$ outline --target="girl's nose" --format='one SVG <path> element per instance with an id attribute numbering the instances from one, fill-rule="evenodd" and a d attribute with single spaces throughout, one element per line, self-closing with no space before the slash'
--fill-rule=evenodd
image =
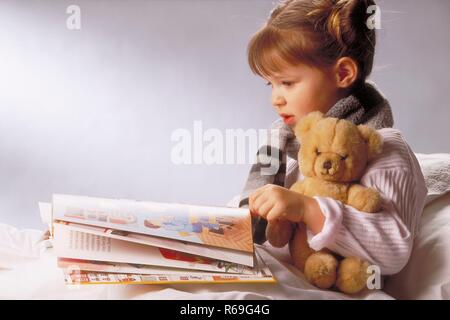
<path id="1" fill-rule="evenodd" d="M 274 93 L 273 95 L 272 93 L 272 105 L 275 107 L 280 107 L 286 104 L 285 98 L 281 96 Z"/>

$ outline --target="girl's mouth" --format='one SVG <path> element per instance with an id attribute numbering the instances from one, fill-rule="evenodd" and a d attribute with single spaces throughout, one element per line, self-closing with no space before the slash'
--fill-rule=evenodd
<path id="1" fill-rule="evenodd" d="M 285 124 L 290 125 L 294 124 L 295 120 L 295 117 L 291 115 L 281 115 L 282 118 Z"/>

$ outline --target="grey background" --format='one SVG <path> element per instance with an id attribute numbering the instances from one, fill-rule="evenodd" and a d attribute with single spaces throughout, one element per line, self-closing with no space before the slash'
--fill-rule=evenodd
<path id="1" fill-rule="evenodd" d="M 64 193 L 210 205 L 223 205 L 242 190 L 252 156 L 248 155 L 246 164 L 224 165 L 176 165 L 171 160 L 171 151 L 175 144 L 171 139 L 173 131 L 182 127 L 193 133 L 193 121 L 201 120 L 204 129 L 265 129 L 276 118 L 270 104 L 270 92 L 263 80 L 252 75 L 246 63 L 246 46 L 251 34 L 261 26 L 273 6 L 272 1 L 256 0 L 184 1 L 22 1 L 0 0 L 0 222 L 23 228 L 41 228 L 37 201 L 50 201 L 52 193 Z M 415 152 L 425 153 L 450 152 L 450 134 L 448 102 L 450 63 L 449 20 L 450 0 L 387 0 L 378 2 L 382 11 L 382 29 L 378 31 L 378 45 L 372 78 L 392 103 L 397 128 L 402 131 Z M 67 8 L 71 3 L 81 7 L 81 30 L 71 31 L 66 28 Z"/>

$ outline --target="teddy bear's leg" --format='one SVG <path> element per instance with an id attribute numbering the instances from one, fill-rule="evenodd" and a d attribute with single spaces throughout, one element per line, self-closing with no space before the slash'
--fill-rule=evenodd
<path id="1" fill-rule="evenodd" d="M 297 223 L 294 230 L 294 234 L 289 243 L 289 248 L 291 257 L 295 266 L 303 272 L 305 267 L 305 263 L 308 257 L 316 251 L 310 248 L 307 239 L 306 227 L 304 223 Z"/>
<path id="2" fill-rule="evenodd" d="M 379 211 L 381 208 L 381 197 L 378 191 L 372 188 L 367 188 L 357 184 L 354 184 L 350 186 L 348 193 L 348 197 L 347 204 L 357 209 L 357 210 L 369 213 L 373 213 Z"/>
<path id="3" fill-rule="evenodd" d="M 313 254 L 306 260 L 305 269 L 304 273 L 308 281 L 314 285 L 322 289 L 327 289 L 331 287 L 335 284 L 336 280 L 337 274 L 338 261 L 334 255 L 326 251 L 322 251 L 322 250 Z"/>
<path id="4" fill-rule="evenodd" d="M 368 266 L 369 268 L 369 263 L 359 258 L 355 257 L 349 257 L 342 260 L 339 265 L 338 270 L 337 276 L 336 285 L 340 291 L 348 294 L 352 294 L 356 293 L 360 291 L 367 286 L 367 280 L 369 276 L 367 272 Z"/>
<path id="5" fill-rule="evenodd" d="M 275 222 L 268 222 L 266 229 L 266 237 L 269 242 L 272 246 L 280 248 L 285 246 L 289 241 L 291 239 L 294 228 L 294 224 L 287 220 L 279 220 Z"/>

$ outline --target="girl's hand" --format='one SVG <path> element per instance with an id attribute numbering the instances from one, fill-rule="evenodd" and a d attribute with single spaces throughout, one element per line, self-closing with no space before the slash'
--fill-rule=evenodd
<path id="1" fill-rule="evenodd" d="M 275 221 L 281 219 L 288 220 L 294 222 L 301 222 L 303 219 L 305 208 L 305 196 L 285 188 L 272 184 L 268 184 L 258 189 L 249 196 L 249 208 L 252 215 L 258 215 L 270 221 Z"/>

